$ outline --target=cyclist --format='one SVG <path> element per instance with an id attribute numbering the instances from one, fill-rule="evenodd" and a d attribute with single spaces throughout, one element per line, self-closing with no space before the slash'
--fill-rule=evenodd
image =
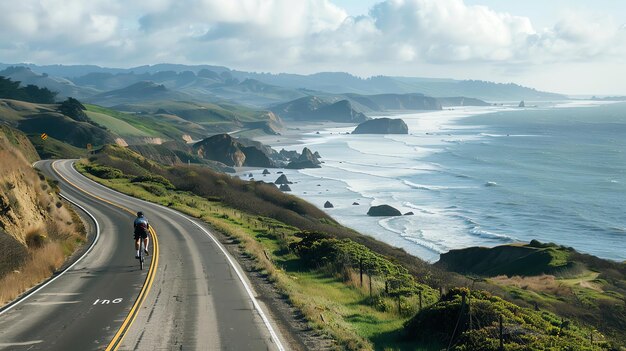
<path id="1" fill-rule="evenodd" d="M 144 215 L 142 211 L 137 212 L 137 217 L 134 221 L 134 235 L 136 254 L 135 258 L 139 258 L 140 239 L 143 239 L 144 243 L 144 251 L 147 256 L 149 254 L 148 249 L 148 235 L 150 226 L 147 220 Z"/>

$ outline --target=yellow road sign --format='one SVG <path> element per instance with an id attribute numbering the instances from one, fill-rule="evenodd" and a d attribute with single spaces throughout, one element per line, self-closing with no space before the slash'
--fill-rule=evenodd
<path id="1" fill-rule="evenodd" d="M 46 140 L 48 137 L 48 136 L 46 133 L 42 133 L 40 137 L 41 137 L 42 140 Z"/>

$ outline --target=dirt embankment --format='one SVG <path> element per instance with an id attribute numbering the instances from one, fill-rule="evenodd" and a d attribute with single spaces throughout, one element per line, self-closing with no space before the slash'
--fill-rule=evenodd
<path id="1" fill-rule="evenodd" d="M 22 150 L 32 158 L 34 148 L 22 133 L 7 127 L 1 127 L 0 132 L 0 209 L 0 246 L 4 251 L 0 259 L 0 305 L 4 304 L 47 277 L 63 263 L 66 257 L 72 253 L 84 240 L 84 226 L 77 216 L 58 195 L 56 185 L 51 183 L 34 169 Z"/>

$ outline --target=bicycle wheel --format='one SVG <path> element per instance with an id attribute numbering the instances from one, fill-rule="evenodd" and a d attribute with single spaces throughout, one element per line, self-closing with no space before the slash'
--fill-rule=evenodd
<path id="1" fill-rule="evenodd" d="M 143 253 L 144 248 L 143 239 L 142 242 L 140 246 L 139 254 L 139 258 L 140 270 L 143 270 L 144 262 L 144 251 Z"/>

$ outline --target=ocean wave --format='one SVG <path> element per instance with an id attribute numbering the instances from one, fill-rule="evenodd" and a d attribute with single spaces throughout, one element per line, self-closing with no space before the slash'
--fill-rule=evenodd
<path id="1" fill-rule="evenodd" d="M 508 243 L 518 241 L 517 239 L 510 237 L 506 235 L 494 233 L 486 230 L 481 229 L 479 225 L 469 229 L 470 234 L 485 239 L 497 240 L 502 242 L 504 243 Z"/>
<path id="2" fill-rule="evenodd" d="M 441 247 L 434 242 L 427 240 L 423 238 L 423 231 L 419 229 L 412 235 L 408 233 L 407 234 L 408 228 L 405 224 L 404 230 L 399 230 L 390 225 L 390 221 L 397 220 L 397 218 L 386 218 L 378 221 L 379 226 L 388 231 L 397 234 L 404 239 L 420 246 L 438 255 L 439 255 L 448 251 L 448 249 Z M 418 236 L 414 235 L 416 234 L 420 235 Z"/>
<path id="3" fill-rule="evenodd" d="M 410 202 L 405 202 L 404 201 L 403 206 L 419 211 L 421 213 L 431 215 L 435 215 L 436 213 L 432 211 L 425 209 L 414 204 Z"/>
<path id="4" fill-rule="evenodd" d="M 491 137 L 493 138 L 506 137 L 542 137 L 541 135 L 525 134 L 497 134 L 483 133 L 478 134 L 481 136 Z"/>
<path id="5" fill-rule="evenodd" d="M 419 190 L 426 190 L 431 191 L 438 192 L 442 190 L 466 189 L 468 189 L 472 187 L 462 186 L 448 186 L 426 185 L 422 184 L 414 183 L 413 182 L 406 180 L 401 181 L 406 185 L 414 189 Z"/>

